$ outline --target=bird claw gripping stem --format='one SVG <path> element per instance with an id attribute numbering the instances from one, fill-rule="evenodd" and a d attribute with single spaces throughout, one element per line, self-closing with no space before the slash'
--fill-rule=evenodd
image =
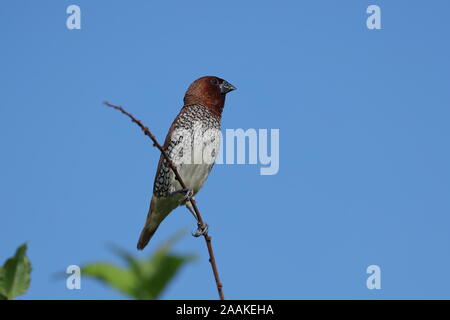
<path id="1" fill-rule="evenodd" d="M 193 198 L 194 192 L 192 189 L 182 189 L 185 190 L 185 194 L 183 200 L 183 202 L 187 202 L 191 200 Z"/>
<path id="2" fill-rule="evenodd" d="M 193 237 L 199 237 L 207 233 L 208 231 L 208 225 L 206 224 L 204 224 L 203 228 L 199 226 L 198 227 L 197 231 L 195 233 L 191 233 Z"/>
<path id="3" fill-rule="evenodd" d="M 193 190 L 188 188 L 184 188 L 170 193 L 170 195 L 183 194 L 184 196 L 179 202 L 181 203 L 179 204 L 184 203 L 190 201 L 193 197 L 194 192 L 193 191 Z"/>

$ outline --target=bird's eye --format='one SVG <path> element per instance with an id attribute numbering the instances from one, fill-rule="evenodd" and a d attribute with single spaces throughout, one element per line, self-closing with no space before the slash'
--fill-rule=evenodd
<path id="1" fill-rule="evenodd" d="M 212 78 L 211 81 L 211 82 L 213 85 L 217 85 L 218 84 L 218 80 L 216 78 Z"/>

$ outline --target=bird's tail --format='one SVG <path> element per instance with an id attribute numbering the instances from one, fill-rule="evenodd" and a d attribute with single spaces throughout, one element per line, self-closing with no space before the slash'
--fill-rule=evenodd
<path id="1" fill-rule="evenodd" d="M 149 228 L 151 227 L 146 225 L 141 232 L 137 245 L 137 249 L 139 250 L 143 250 L 149 242 L 153 235 L 156 231 L 157 227 L 151 228 Z"/>
<path id="2" fill-rule="evenodd" d="M 153 194 L 150 206 L 145 225 L 141 232 L 137 245 L 137 249 L 140 250 L 144 249 L 156 231 L 159 225 L 159 222 L 155 221 L 154 212 L 155 198 Z"/>

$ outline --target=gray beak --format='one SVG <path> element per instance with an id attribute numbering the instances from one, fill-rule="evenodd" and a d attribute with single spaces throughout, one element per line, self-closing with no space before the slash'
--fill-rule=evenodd
<path id="1" fill-rule="evenodd" d="M 221 93 L 224 94 L 225 94 L 231 91 L 236 90 L 236 87 L 235 87 L 231 84 L 228 82 L 224 80 L 220 85 Z"/>

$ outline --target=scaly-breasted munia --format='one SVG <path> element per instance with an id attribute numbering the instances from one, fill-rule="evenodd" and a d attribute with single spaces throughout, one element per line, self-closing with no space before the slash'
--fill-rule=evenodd
<path id="1" fill-rule="evenodd" d="M 236 88 L 225 80 L 214 76 L 205 76 L 194 81 L 189 87 L 184 96 L 184 105 L 172 124 L 166 137 L 163 148 L 176 167 L 188 190 L 183 190 L 169 167 L 165 158 L 161 154 L 155 177 L 151 202 L 146 221 L 138 242 L 137 247 L 140 251 L 146 246 L 160 224 L 169 213 L 180 205 L 186 205 L 195 216 L 188 199 L 196 194 L 202 187 L 212 168 L 220 146 L 220 135 L 219 135 L 222 113 L 225 101 L 225 95 Z M 203 230 L 199 230 L 200 235 Z"/>

